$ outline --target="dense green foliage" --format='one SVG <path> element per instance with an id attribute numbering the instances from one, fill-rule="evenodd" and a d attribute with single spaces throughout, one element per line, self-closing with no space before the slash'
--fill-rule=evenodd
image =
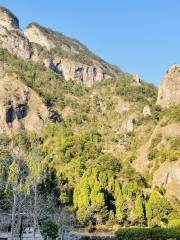
<path id="1" fill-rule="evenodd" d="M 49 220 L 50 221 L 45 222 L 42 227 L 42 234 L 45 239 L 49 239 L 49 238 L 53 240 L 57 238 L 58 236 L 58 225 L 55 223 Z"/>
<path id="2" fill-rule="evenodd" d="M 119 77 L 98 82 L 93 87 L 88 88 L 74 81 L 64 81 L 63 77 L 48 70 L 41 64 L 21 60 L 9 54 L 4 50 L 0 50 L 0 61 L 6 62 L 10 67 L 6 69 L 5 74 L 16 76 L 40 95 L 50 111 L 53 115 L 47 123 L 39 136 L 22 131 L 19 135 L 12 137 L 4 135 L 0 137 L 0 157 L 1 161 L 0 168 L 0 180 L 3 186 L 7 184 L 6 191 L 0 191 L 0 198 L 13 197 L 12 191 L 17 190 L 19 194 L 25 196 L 29 200 L 36 186 L 44 200 L 52 198 L 55 204 L 55 209 L 62 206 L 74 212 L 80 224 L 87 225 L 93 230 L 95 225 L 108 224 L 117 224 L 125 226 L 166 226 L 180 216 L 179 213 L 173 217 L 176 212 L 173 205 L 166 198 L 165 192 L 160 189 L 151 189 L 151 177 L 137 173 L 131 165 L 138 156 L 140 147 L 150 140 L 147 152 L 147 157 L 150 162 L 149 175 L 164 161 L 176 161 L 179 154 L 179 137 L 165 139 L 166 146 L 163 145 L 163 134 L 155 134 L 151 140 L 151 134 L 158 125 L 161 129 L 172 123 L 176 123 L 179 119 L 178 114 L 179 106 L 163 111 L 159 106 L 155 106 L 157 95 L 157 90 L 153 85 L 142 82 L 138 84 L 134 81 L 133 76 L 122 72 Z M 18 162 L 10 150 L 10 146 L 14 141 L 16 148 L 21 150 L 19 154 L 22 161 Z M 128 131 L 126 126 L 128 121 L 133 115 L 133 131 Z M 143 109 L 147 104 L 151 109 L 151 115 L 143 116 Z M 6 203 L 3 207 L 9 210 L 10 206 Z M 41 215 L 38 220 L 45 221 Z"/>
<path id="3" fill-rule="evenodd" d="M 180 228 L 130 228 L 128 229 L 121 229 L 116 233 L 117 239 L 122 240 L 135 240 L 133 239 L 144 240 L 148 239 L 157 240 L 165 240 L 174 238 L 179 239 L 180 239 Z"/>

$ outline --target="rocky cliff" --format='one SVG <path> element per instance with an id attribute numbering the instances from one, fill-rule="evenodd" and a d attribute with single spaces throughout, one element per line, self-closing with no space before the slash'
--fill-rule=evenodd
<path id="1" fill-rule="evenodd" d="M 162 164 L 158 170 L 154 173 L 153 182 L 153 183 L 155 186 L 159 186 L 163 185 L 166 189 L 168 195 L 171 196 L 175 196 L 180 202 L 180 160 L 178 161 L 170 162 L 166 162 Z"/>
<path id="2" fill-rule="evenodd" d="M 18 29 L 19 27 L 19 21 L 17 17 L 15 15 L 5 8 L 1 6 L 0 9 L 0 25 L 6 27 L 8 29 Z"/>
<path id="3" fill-rule="evenodd" d="M 163 108 L 179 104 L 180 102 L 180 65 L 174 64 L 172 65 L 171 65 L 164 77 L 164 78 L 161 82 L 159 89 L 157 103 L 158 104 Z"/>
<path id="4" fill-rule="evenodd" d="M 35 43 L 40 45 L 45 48 L 46 54 L 49 58 L 44 59 L 45 65 L 53 70 L 57 73 L 62 73 L 62 74 L 66 80 L 70 79 L 82 82 L 86 85 L 90 86 L 96 81 L 115 76 L 120 72 L 119 69 L 107 63 L 89 51 L 86 47 L 76 40 L 63 35 L 62 33 L 55 32 L 50 29 L 41 26 L 35 23 L 31 23 L 25 30 L 25 34 L 31 43 Z M 41 58 L 45 58 L 44 56 Z"/>
<path id="5" fill-rule="evenodd" d="M 0 99 L 0 133 L 6 133 L 10 134 L 12 133 L 16 133 L 20 130 L 26 129 L 24 130 L 39 132 L 44 124 L 48 119 L 48 111 L 46 107 L 43 103 L 40 97 L 33 91 L 25 85 L 16 77 L 5 76 L 0 79 L 0 92 L 1 90 Z"/>
<path id="6" fill-rule="evenodd" d="M 16 55 L 24 59 L 30 59 L 34 61 L 40 61 L 44 62 L 46 67 L 50 68 L 58 74 L 63 75 L 64 79 L 68 80 L 70 79 L 82 82 L 87 86 L 91 86 L 94 82 L 99 81 L 106 78 L 110 78 L 116 76 L 120 73 L 120 70 L 116 67 L 107 63 L 100 58 L 95 55 L 91 52 L 82 44 L 76 40 L 68 37 L 62 34 L 41 26 L 35 23 L 28 25 L 24 33 L 19 28 L 19 20 L 8 10 L 3 7 L 0 7 L 0 47 L 7 49 L 11 53 Z"/>

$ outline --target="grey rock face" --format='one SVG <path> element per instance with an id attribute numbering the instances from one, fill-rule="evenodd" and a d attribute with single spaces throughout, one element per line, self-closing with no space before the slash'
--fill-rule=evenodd
<path id="1" fill-rule="evenodd" d="M 14 30 L 10 30 L 3 26 L 0 26 L 0 48 L 2 48 L 6 49 L 11 53 L 21 58 L 25 59 L 29 59 L 31 55 L 31 48 L 28 39 L 26 39 L 23 33 L 18 29 Z"/>
<path id="2" fill-rule="evenodd" d="M 0 7 L 0 25 L 6 27 L 8 29 L 18 29 L 19 27 L 19 21 L 17 17 L 7 9 L 3 7 Z"/>
<path id="3" fill-rule="evenodd" d="M 48 111 L 46 107 L 43 103 L 39 96 L 33 91 L 22 83 L 21 81 L 13 77 L 4 76 L 0 81 L 0 87 L 1 91 L 0 98 L 0 133 L 15 133 L 20 130 L 25 129 L 31 131 L 39 132 L 44 124 L 48 118 Z"/>
<path id="4" fill-rule="evenodd" d="M 46 47 L 49 51 L 52 47 L 53 49 L 55 46 L 52 41 L 50 41 L 42 31 L 37 26 L 32 24 L 30 27 L 26 28 L 25 33 L 24 31 L 25 36 L 29 39 L 30 42 L 36 43 L 44 47 Z"/>
<path id="5" fill-rule="evenodd" d="M 82 44 L 76 40 L 68 37 L 60 33 L 55 32 L 51 30 L 34 23 L 29 25 L 26 29 L 24 33 L 19 29 L 19 22 L 17 18 L 10 12 L 4 8 L 0 8 L 0 48 L 6 49 L 11 53 L 23 59 L 30 59 L 33 61 L 43 61 L 46 67 L 52 69 L 55 73 L 63 75 L 66 80 L 72 79 L 73 80 L 84 83 L 87 86 L 92 86 L 93 82 L 99 81 L 103 79 L 118 75 L 121 71 L 119 69 L 107 63 L 95 55 L 91 52 Z M 51 61 L 47 59 L 49 58 L 41 56 L 42 50 L 45 55 L 46 56 L 50 57 Z"/>
<path id="6" fill-rule="evenodd" d="M 151 116 L 151 110 L 149 106 L 147 104 L 145 107 L 144 105 L 143 112 L 143 116 Z"/>
<path id="7" fill-rule="evenodd" d="M 141 84 L 141 80 L 138 74 L 134 75 L 134 80 L 137 85 L 140 85 Z"/>
<path id="8" fill-rule="evenodd" d="M 131 132 L 133 132 L 135 123 L 136 123 L 136 117 L 133 113 L 133 115 L 131 115 L 125 124 L 124 129 L 125 127 L 126 131 L 130 133 Z"/>
<path id="9" fill-rule="evenodd" d="M 164 185 L 166 189 L 168 195 L 173 195 L 178 199 L 180 200 L 180 160 L 172 162 L 166 162 L 162 164 L 158 170 L 154 173 L 153 182 L 154 185 L 159 186 Z"/>
<path id="10" fill-rule="evenodd" d="M 158 94 L 157 104 L 164 108 L 179 104 L 180 102 L 180 65 L 172 64 L 169 69 L 165 75 L 163 80 L 161 81 L 159 89 Z"/>
<path id="11" fill-rule="evenodd" d="M 79 62 L 71 61 L 67 59 L 63 59 L 59 58 L 56 57 L 53 61 L 47 60 L 48 59 L 44 60 L 44 62 L 45 66 L 51 69 L 55 72 L 57 73 L 61 73 L 64 76 L 65 80 L 71 80 L 69 79 L 75 80 L 75 81 L 84 83 L 85 85 L 89 87 L 93 85 L 94 82 L 99 81 L 103 79 L 109 78 L 110 76 L 105 74 L 102 69 L 95 65 L 93 66 L 89 66 L 85 64 L 83 64 Z"/>
<path id="12" fill-rule="evenodd" d="M 85 85 L 90 86 L 96 81 L 101 80 L 105 78 L 109 78 L 114 75 L 117 75 L 117 68 L 116 71 L 108 64 L 93 54 L 84 46 L 77 41 L 61 34 L 45 28 L 34 23 L 29 25 L 26 29 L 25 34 L 31 43 L 36 43 L 46 48 L 47 51 L 52 51 L 56 52 L 56 49 L 58 49 L 56 54 L 51 59 L 44 59 L 45 66 L 51 69 L 57 73 L 61 73 L 64 77 L 67 80 L 71 79 L 76 81 L 83 82 Z M 88 64 L 83 61 L 84 55 L 91 63 Z M 82 55 L 81 59 L 78 57 Z"/>

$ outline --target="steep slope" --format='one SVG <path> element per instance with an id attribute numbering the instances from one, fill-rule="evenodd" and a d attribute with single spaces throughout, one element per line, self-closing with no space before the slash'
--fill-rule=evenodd
<path id="1" fill-rule="evenodd" d="M 19 27 L 19 21 L 15 15 L 11 12 L 5 8 L 1 6 L 0 7 L 0 25 L 6 27 L 8 29 L 18 29 Z"/>
<path id="2" fill-rule="evenodd" d="M 11 53 L 16 55 L 24 59 L 30 59 L 34 61 L 40 61 L 44 62 L 45 66 L 51 69 L 58 74 L 61 74 L 67 80 L 72 79 L 83 83 L 88 86 L 91 86 L 94 82 L 99 81 L 103 79 L 112 77 L 117 76 L 121 71 L 116 67 L 107 63 L 92 53 L 82 44 L 76 40 L 65 36 L 62 34 L 41 26 L 35 23 L 29 24 L 24 33 L 19 29 L 19 22 L 17 18 L 10 11 L 3 7 L 0 7 L 0 47 L 7 49 Z"/>
<path id="3" fill-rule="evenodd" d="M 37 43 L 48 50 L 48 54 L 46 53 L 50 58 L 49 61 L 49 66 L 56 70 L 56 72 L 62 72 L 66 80 L 73 79 L 78 80 L 84 83 L 89 86 L 93 84 L 93 82 L 107 78 L 115 76 L 120 72 L 118 68 L 107 63 L 88 50 L 89 49 L 78 41 L 74 39 L 68 37 L 60 33 L 53 31 L 50 29 L 43 27 L 35 23 L 31 23 L 33 24 L 28 25 L 25 31 L 25 34 L 31 43 L 32 42 Z"/>
<path id="4" fill-rule="evenodd" d="M 43 181 L 40 187 L 48 194 L 52 194 L 57 204 L 70 205 L 76 210 L 78 219 L 84 224 L 91 223 L 103 224 L 107 221 L 113 221 L 133 225 L 135 221 L 133 209 L 136 205 L 136 198 L 140 197 L 143 213 L 154 187 L 162 200 L 163 206 L 173 213 L 174 209 L 166 201 L 165 195 L 179 206 L 179 162 L 180 129 L 179 120 L 179 66 L 173 65 L 166 75 L 158 91 L 156 87 L 141 80 L 136 76 L 121 72 L 93 54 L 87 48 L 77 41 L 34 23 L 29 25 L 24 34 L 18 29 L 18 19 L 6 9 L 0 8 L 2 12 L 0 25 L 0 138 L 1 146 L 0 157 L 6 160 L 8 155 L 12 155 L 8 151 L 12 138 L 12 134 L 18 135 L 16 144 L 22 148 L 26 160 L 29 156 L 29 152 L 33 151 L 37 152 L 37 142 L 40 142 L 40 159 L 43 155 L 43 163 L 46 167 Z M 122 199 L 122 193 L 125 198 L 125 217 L 117 214 L 119 205 Z M 38 133 L 30 139 L 29 132 Z M 144 215 L 143 223 L 148 224 Z M 4 155 L 4 148 L 9 153 Z M 93 219 L 88 218 L 92 213 Z M 117 194 L 121 195 L 117 199 Z"/>
<path id="5" fill-rule="evenodd" d="M 34 132 L 40 132 L 43 126 L 48 119 L 49 114 L 47 108 L 43 103 L 40 97 L 33 91 L 25 85 L 16 77 L 5 76 L 0 79 L 0 88 L 1 92 L 0 97 L 0 134 L 4 133 L 8 134 L 17 133 L 21 130 L 26 130 Z"/>

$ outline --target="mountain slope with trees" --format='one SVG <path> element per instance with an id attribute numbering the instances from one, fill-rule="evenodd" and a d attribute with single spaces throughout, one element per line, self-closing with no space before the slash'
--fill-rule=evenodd
<path id="1" fill-rule="evenodd" d="M 178 84 L 176 84 L 176 101 L 167 108 L 161 105 L 157 105 L 158 88 L 139 79 L 128 73 L 118 72 L 117 76 L 99 81 L 95 81 L 91 87 L 73 79 L 66 80 L 62 74 L 58 74 L 51 68 L 47 68 L 42 61 L 35 61 L 31 59 L 25 59 L 1 47 L 0 52 L 0 82 L 13 80 L 21 90 L 23 85 L 38 98 L 37 106 L 30 105 L 31 98 L 23 99 L 22 95 L 7 89 L 10 97 L 4 101 L 0 124 L 6 123 L 8 131 L 4 130 L 0 137 L 0 212 L 11 214 L 12 237 L 20 226 L 21 213 L 30 220 L 35 228 L 40 224 L 45 223 L 47 219 L 55 221 L 62 229 L 65 224 L 70 226 L 78 223 L 82 226 L 88 226 L 90 231 L 101 226 L 112 229 L 116 226 L 159 226 L 163 227 L 179 224 L 180 212 L 179 206 L 180 194 L 178 190 L 180 185 L 179 174 L 179 147 L 180 143 L 179 116 L 179 100 L 177 100 Z M 36 116 L 34 124 L 41 128 L 30 129 L 31 121 L 28 121 L 28 125 L 23 125 L 30 113 Z M 57 40 L 57 34 L 48 30 L 48 35 Z M 12 122 L 7 122 L 7 112 L 11 117 Z M 6 229 L 9 221 L 1 227 Z M 45 113 L 45 120 L 41 112 L 42 108 Z M 176 67 L 174 74 L 180 74 Z M 17 121 L 20 127 L 16 128 Z"/>

